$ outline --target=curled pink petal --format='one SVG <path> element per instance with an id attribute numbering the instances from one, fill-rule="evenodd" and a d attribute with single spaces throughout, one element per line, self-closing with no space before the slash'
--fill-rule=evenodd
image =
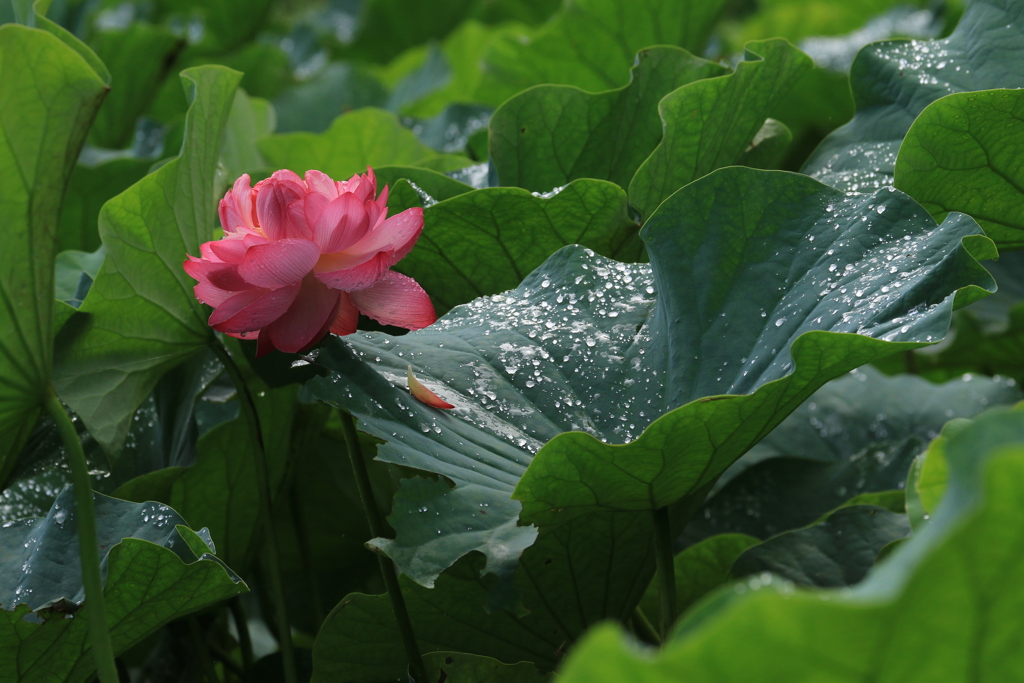
<path id="1" fill-rule="evenodd" d="M 386 220 L 347 250 L 353 254 L 368 253 L 374 253 L 382 251 L 399 252 L 404 256 L 412 248 L 423 229 L 423 208 L 414 207 L 400 213 Z M 394 258 L 392 264 L 398 261 Z"/>
<path id="2" fill-rule="evenodd" d="M 429 406 L 439 409 L 451 409 L 455 406 L 440 398 L 437 394 L 422 384 L 413 374 L 412 366 L 409 364 L 408 369 L 407 380 L 410 391 L 415 398 Z"/>
<path id="3" fill-rule="evenodd" d="M 328 254 L 344 250 L 365 236 L 371 225 L 364 203 L 351 193 L 345 193 L 332 201 L 323 209 L 314 228 L 314 240 L 319 247 L 322 253 Z"/>
<path id="4" fill-rule="evenodd" d="M 286 352 L 293 353 L 305 350 L 317 342 L 326 334 L 336 317 L 341 293 L 325 286 L 311 275 L 303 280 L 298 294 L 286 312 L 261 330 L 261 334 L 268 334 L 273 347 Z"/>
<path id="5" fill-rule="evenodd" d="M 207 246 L 214 256 L 222 262 L 236 264 L 240 263 L 247 249 L 247 247 L 243 239 L 231 238 L 226 238 L 221 240 L 207 243 L 202 246 Z"/>
<path id="6" fill-rule="evenodd" d="M 317 170 L 308 170 L 305 174 L 305 182 L 310 193 L 324 195 L 328 202 L 338 196 L 338 189 L 332 179 L 326 174 Z"/>
<path id="7" fill-rule="evenodd" d="M 274 290 L 256 288 L 240 292 L 220 304 L 210 316 L 209 324 L 219 331 L 227 333 L 253 332 L 260 329 L 281 317 L 288 309 L 300 291 L 300 282 L 293 285 Z"/>
<path id="8" fill-rule="evenodd" d="M 200 282 L 193 288 L 196 298 L 203 303 L 213 307 L 218 307 L 225 301 L 238 293 L 237 291 L 223 290 L 207 282 Z"/>
<path id="9" fill-rule="evenodd" d="M 298 239 L 283 239 L 252 247 L 248 250 L 237 268 L 239 274 L 246 282 L 259 287 L 274 289 L 300 282 L 312 269 L 320 255 L 319 251 L 315 244 L 309 241 Z"/>
<path id="10" fill-rule="evenodd" d="M 389 270 L 380 281 L 367 288 L 351 293 L 353 301 L 362 313 L 386 325 L 394 325 L 414 330 L 429 326 L 436 321 L 436 314 L 429 297 L 419 284 L 411 278 Z"/>
<path id="11" fill-rule="evenodd" d="M 329 287 L 350 292 L 361 290 L 371 286 L 377 282 L 389 272 L 390 263 L 389 254 L 381 253 L 371 257 L 360 264 L 337 270 L 326 272 L 318 272 L 320 263 L 315 271 L 318 279 Z M 321 259 L 323 263 L 327 259 Z"/>
<path id="12" fill-rule="evenodd" d="M 357 329 L 359 314 L 358 309 L 353 302 L 349 293 L 342 291 L 336 316 L 330 327 L 330 332 L 337 335 L 342 336 L 354 333 Z"/>
<path id="13" fill-rule="evenodd" d="M 250 184 L 250 178 L 249 174 L 243 174 L 235 182 L 232 189 L 228 191 L 219 204 L 218 211 L 223 229 L 228 233 L 232 233 L 241 228 L 254 229 L 254 192 Z"/>
<path id="14" fill-rule="evenodd" d="M 257 196 L 256 208 L 259 225 L 264 235 L 271 240 L 284 239 L 290 237 L 302 237 L 302 231 L 293 224 L 292 216 L 289 212 L 289 205 L 301 199 L 304 194 L 301 187 L 296 187 L 296 183 L 284 182 L 270 182 L 272 178 L 261 182 Z"/>

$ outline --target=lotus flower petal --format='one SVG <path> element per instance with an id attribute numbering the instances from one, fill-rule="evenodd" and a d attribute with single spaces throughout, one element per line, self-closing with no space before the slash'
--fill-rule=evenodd
<path id="1" fill-rule="evenodd" d="M 407 379 L 409 388 L 412 395 L 420 401 L 432 407 L 440 409 L 451 409 L 455 406 L 445 401 L 415 378 L 411 365 L 409 365 Z"/>
<path id="2" fill-rule="evenodd" d="M 270 289 L 282 287 L 299 282 L 310 272 L 320 256 L 319 250 L 313 242 L 299 239 L 284 239 L 252 247 L 246 253 L 238 267 L 238 272 L 245 281 L 253 285 Z"/>
<path id="3" fill-rule="evenodd" d="M 389 270 L 380 281 L 370 287 L 351 293 L 353 301 L 362 313 L 384 324 L 398 326 L 413 330 L 420 329 L 429 325 L 436 321 L 436 315 L 429 297 L 419 284 L 411 278 Z"/>

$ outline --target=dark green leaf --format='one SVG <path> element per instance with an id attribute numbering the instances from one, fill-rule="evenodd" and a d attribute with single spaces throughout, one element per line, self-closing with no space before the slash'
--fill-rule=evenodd
<path id="1" fill-rule="evenodd" d="M 362 7 L 362 13 L 353 46 L 357 53 L 377 62 L 386 62 L 408 48 L 435 39 L 443 38 L 463 20 L 476 3 L 475 0 L 452 0 L 439 4 L 427 4 L 414 0 L 366 0 Z"/>
<path id="2" fill-rule="evenodd" d="M 429 680 L 456 683 L 476 683 L 484 681 L 491 683 L 542 683 L 548 679 L 540 674 L 534 665 L 528 662 L 513 664 L 505 664 L 492 658 L 458 652 L 434 652 L 424 658 Z"/>
<path id="3" fill-rule="evenodd" d="M 882 678 L 914 683 L 937 680 L 1014 680 L 1024 673 L 1015 645 L 1024 635 L 1019 613 L 1024 603 L 1024 573 L 1019 559 L 1024 537 L 1024 413 L 999 412 L 985 416 L 950 440 L 948 453 L 951 471 L 950 490 L 925 531 L 898 546 L 862 584 L 845 592 L 795 589 L 789 582 L 758 577 L 706 603 L 678 629 L 676 637 L 654 657 L 639 656 L 613 625 L 593 632 L 571 655 L 558 680 L 567 683 L 598 683 L 625 680 L 649 683 L 686 677 L 704 681 L 775 680 L 827 680 L 853 683 Z"/>
<path id="4" fill-rule="evenodd" d="M 679 88 L 664 98 L 658 108 L 664 127 L 664 136 L 649 158 L 640 166 L 629 185 L 630 203 L 639 209 L 644 216 L 650 216 L 663 200 L 684 185 L 721 167 L 736 164 L 752 145 L 770 113 L 797 81 L 812 69 L 813 64 L 809 58 L 783 39 L 751 43 L 746 48 L 743 61 L 738 64 L 735 73 L 726 77 L 701 80 Z"/>
<path id="5" fill-rule="evenodd" d="M 895 190 L 853 198 L 799 175 L 731 167 L 719 171 L 680 192 L 664 204 L 645 229 L 653 267 L 616 263 L 579 248 L 562 249 L 514 290 L 456 308 L 434 326 L 399 337 L 371 333 L 328 342 L 316 360 L 332 372 L 307 384 L 313 395 L 358 414 L 368 432 L 388 441 L 378 451 L 381 460 L 443 475 L 460 487 L 475 485 L 491 490 L 496 502 L 517 487 L 529 522 L 560 523 L 597 510 L 644 511 L 671 503 L 708 484 L 824 382 L 883 355 L 943 338 L 957 291 L 968 301 L 992 283 L 966 247 L 991 249 L 975 223 L 961 216 L 937 226 L 919 205 Z M 418 379 L 456 407 L 443 413 L 414 400 L 406 390 L 406 368 L 411 364 Z M 414 576 L 423 580 L 448 566 L 434 553 L 435 567 L 417 564 Z M 423 524 L 419 542 L 437 538 L 438 526 Z M 452 535 L 449 565 L 467 545 Z M 656 421 L 668 409 L 689 404 Z M 488 519 L 490 528 L 511 529 Z M 415 539 L 397 541 L 412 548 Z"/>
<path id="6" fill-rule="evenodd" d="M 593 95 L 571 86 L 542 85 L 525 91 L 504 103 L 495 113 L 490 125 L 490 156 L 501 183 L 536 191 L 548 191 L 578 178 L 597 178 L 613 181 L 625 189 L 640 165 L 656 147 L 662 136 L 662 122 L 658 115 L 658 102 L 667 94 L 688 83 L 729 73 L 726 67 L 693 56 L 680 48 L 654 47 L 639 51 L 631 71 L 629 86 Z"/>
<path id="7" fill-rule="evenodd" d="M 1 233 L 5 244 L 0 260 L 0 374 L 4 379 L 0 384 L 0 486 L 4 485 L 34 424 L 50 386 L 54 331 L 54 258 L 57 246 L 57 224 L 62 198 L 87 131 L 107 89 L 103 81 L 81 54 L 46 31 L 10 24 L 0 27 L 0 175 L 0 206 L 4 206 Z"/>
<path id="8" fill-rule="evenodd" d="M 903 488 L 912 460 L 926 449 L 945 423 L 955 417 L 971 417 L 989 407 L 1020 400 L 1020 391 L 1008 381 L 969 376 L 937 386 L 915 376 L 886 377 L 871 368 L 863 368 L 824 386 L 723 475 L 723 487 L 714 493 L 688 533 L 691 538 L 728 531 L 745 533 L 762 538 L 810 524 L 820 516 L 860 494 Z"/>
<path id="9" fill-rule="evenodd" d="M 99 271 L 102 265 L 106 253 L 101 247 L 91 253 L 80 251 L 63 251 L 56 256 L 54 274 L 55 282 L 55 296 L 58 301 L 62 301 L 76 308 L 81 304 Z"/>
<path id="10" fill-rule="evenodd" d="M 894 185 L 917 199 L 939 221 L 952 210 L 971 214 L 1000 249 L 1024 248 L 1024 166 L 1020 161 L 1024 154 L 1024 91 L 1006 90 L 992 90 L 950 95 L 933 102 L 918 117 L 907 133 L 896 159 Z"/>
<path id="11" fill-rule="evenodd" d="M 477 93 L 478 100 L 495 106 L 530 86 L 541 84 L 573 85 L 588 91 L 595 92 L 621 87 L 627 82 L 635 54 L 642 49 L 654 45 L 679 46 L 695 54 L 702 53 L 713 26 L 726 3 L 719 0 L 638 0 L 627 5 L 615 0 L 579 0 L 565 5 L 550 20 L 526 39 L 511 35 L 498 37 L 484 57 L 484 79 Z"/>
<path id="12" fill-rule="evenodd" d="M 432 297 L 438 310 L 444 311 L 479 296 L 493 294 L 515 287 L 553 252 L 568 244 L 581 244 L 603 254 L 627 261 L 638 261 L 643 255 L 643 247 L 637 235 L 637 225 L 629 218 L 625 192 L 610 182 L 582 179 L 573 182 L 556 193 L 538 196 L 517 188 L 488 188 L 465 193 L 427 207 L 424 212 L 424 230 L 415 249 L 394 268 L 416 279 Z"/>
<path id="13" fill-rule="evenodd" d="M 426 207 L 436 203 L 472 191 L 472 187 L 436 171 L 414 167 L 382 166 L 374 169 L 379 185 L 388 184 L 390 189 L 388 203 L 389 215 L 394 215 L 412 207 Z"/>
<path id="14" fill-rule="evenodd" d="M 80 576 L 74 507 L 70 490 L 66 488 L 45 518 L 21 520 L 0 529 L 3 547 L 20 551 L 6 553 L 2 559 L 4 583 L 0 590 L 0 653 L 0 679 L 15 681 L 54 680 L 82 683 L 95 675 L 95 663 L 88 639 L 89 604 L 80 604 L 84 596 Z M 247 588 L 224 564 L 212 556 L 212 545 L 206 532 L 194 533 L 174 510 L 156 503 L 133 504 L 94 494 L 99 520 L 99 539 L 104 562 L 107 620 L 115 653 L 123 652 L 170 621 L 244 592 Z"/>
<path id="15" fill-rule="evenodd" d="M 840 508 L 821 522 L 806 528 L 785 532 L 747 550 L 736 559 L 731 571 L 732 575 L 738 577 L 770 572 L 800 585 L 826 588 L 850 586 L 859 583 L 873 566 L 882 548 L 909 535 L 911 528 L 906 515 L 867 505 L 857 505 Z"/>
<path id="16" fill-rule="evenodd" d="M 69 250 L 95 251 L 101 244 L 98 232 L 98 217 L 102 206 L 109 200 L 145 176 L 152 163 L 152 159 L 119 158 L 95 165 L 76 164 L 70 178 L 60 218 L 58 233 L 58 251 Z"/>
<path id="17" fill-rule="evenodd" d="M 818 148 L 802 171 L 843 191 L 870 191 L 892 183 L 897 154 L 904 136 L 917 116 L 932 102 L 951 93 L 1024 86 L 1024 39 L 1024 6 L 1014 0 L 977 0 L 968 6 L 953 34 L 942 40 L 887 41 L 871 44 L 860 52 L 852 65 L 850 78 L 857 109 L 854 119 L 831 134 Z"/>
<path id="18" fill-rule="evenodd" d="M 213 334 L 207 324 L 208 311 L 193 295 L 194 282 L 180 266 L 188 254 L 199 255 L 199 244 L 212 239 L 216 213 L 215 179 L 220 143 L 240 74 L 225 68 L 211 66 L 183 72 L 182 79 L 194 97 L 186 125 L 186 138 L 180 156 L 161 167 L 106 204 L 100 214 L 100 235 L 106 249 L 106 261 L 79 312 L 60 332 L 55 379 L 59 394 L 83 420 L 92 434 L 108 451 L 117 452 L 127 435 L 132 415 L 156 384 L 162 374 L 210 342 Z"/>

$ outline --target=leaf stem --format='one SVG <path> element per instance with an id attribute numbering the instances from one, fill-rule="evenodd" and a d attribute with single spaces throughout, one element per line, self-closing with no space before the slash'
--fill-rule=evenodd
<path id="1" fill-rule="evenodd" d="M 669 509 L 666 505 L 651 512 L 654 526 L 654 536 L 656 569 L 659 581 L 660 633 L 662 642 L 666 641 L 676 616 L 676 593 L 674 563 Z"/>
<path id="2" fill-rule="evenodd" d="M 55 422 L 68 455 L 72 476 L 81 569 L 87 604 L 89 608 L 88 621 L 91 645 L 101 683 L 118 683 L 119 678 L 108 626 L 104 599 L 94 502 L 86 458 L 76 429 L 51 386 L 46 397 L 46 407 Z"/>
<path id="3" fill-rule="evenodd" d="M 426 669 L 421 656 L 393 562 L 390 558 L 380 553 L 376 553 L 378 561 L 406 654 L 412 679 L 417 683 L 427 683 Z M 353 416 L 343 411 L 339 411 L 346 445 L 362 504 L 369 524 L 372 537 L 382 537 L 384 533 L 384 524 L 374 498 L 368 470 L 359 444 Z"/>
<path id="4" fill-rule="evenodd" d="M 662 641 L 658 632 L 654 627 L 647 616 L 641 608 L 637 606 L 634 611 L 634 622 L 638 629 L 643 631 L 643 634 L 653 642 L 660 645 Z"/>
<path id="5" fill-rule="evenodd" d="M 252 680 L 252 670 L 254 662 L 252 643 L 247 620 L 240 598 L 237 596 L 228 601 L 228 607 L 235 625 L 238 636 L 242 659 L 243 680 L 247 683 Z"/>
<path id="6" fill-rule="evenodd" d="M 240 369 L 225 346 L 218 340 L 212 347 L 226 369 L 241 399 L 241 410 L 248 425 L 253 448 L 252 455 L 260 502 L 258 528 L 262 529 L 267 548 L 266 555 L 280 648 L 282 656 L 286 683 L 298 683 L 295 656 L 286 606 L 280 562 L 279 548 L 272 517 L 272 494 L 262 430 L 254 400 Z"/>

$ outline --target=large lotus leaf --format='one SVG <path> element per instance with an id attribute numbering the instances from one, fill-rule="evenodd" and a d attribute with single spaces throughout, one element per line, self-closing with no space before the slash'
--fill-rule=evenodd
<path id="1" fill-rule="evenodd" d="M 388 209 L 389 215 L 394 215 L 412 207 L 426 208 L 436 203 L 473 190 L 471 186 L 436 171 L 417 167 L 383 166 L 374 169 L 379 186 L 389 184 Z"/>
<path id="2" fill-rule="evenodd" d="M 912 375 L 888 377 L 871 368 L 863 368 L 823 386 L 721 477 L 722 488 L 713 494 L 686 533 L 691 539 L 724 532 L 741 532 L 762 538 L 812 523 L 816 518 L 862 494 L 903 488 L 913 459 L 923 452 L 949 419 L 974 416 L 988 407 L 1015 402 L 1021 399 L 1021 392 L 1011 381 L 969 375 L 938 386 Z"/>
<path id="3" fill-rule="evenodd" d="M 181 154 L 107 203 L 100 214 L 100 235 L 107 253 L 104 264 L 79 312 L 65 325 L 57 341 L 55 384 L 61 397 L 82 419 L 95 439 L 111 452 L 116 452 L 126 438 L 133 413 L 153 389 L 162 374 L 211 342 L 212 332 L 207 324 L 208 310 L 197 301 L 192 290 L 195 283 L 180 267 L 187 254 L 199 255 L 199 244 L 212 238 L 216 206 L 215 181 L 220 143 L 240 74 L 223 67 L 209 66 L 184 71 L 181 77 L 193 98 L 186 120 L 185 139 Z"/>
<path id="4" fill-rule="evenodd" d="M 90 143 L 100 147 L 119 149 L 131 145 L 137 118 L 147 109 L 161 84 L 166 77 L 177 53 L 184 45 L 184 41 L 168 28 L 155 26 L 144 22 L 134 22 L 122 29 L 98 31 L 89 43 L 111 72 L 111 90 L 99 112 L 89 135 Z"/>
<path id="5" fill-rule="evenodd" d="M 692 56 L 680 48 L 652 47 L 638 52 L 628 85 L 618 89 L 595 94 L 570 86 L 544 85 L 529 89 L 508 100 L 496 111 L 490 122 L 489 155 L 501 183 L 536 191 L 548 191 L 580 177 L 606 179 L 626 188 L 637 169 L 662 139 L 662 122 L 658 115 L 658 102 L 667 94 L 688 83 L 729 73 L 727 67 Z"/>
<path id="6" fill-rule="evenodd" d="M 638 369 L 633 384 L 604 397 L 628 427 L 625 440 L 609 434 L 577 432 L 560 435 L 544 446 L 518 484 L 515 496 L 524 502 L 524 519 L 546 524 L 596 509 L 649 509 L 667 505 L 711 482 L 827 380 L 898 350 L 914 348 L 945 337 L 953 307 L 972 300 L 994 283 L 971 255 L 992 257 L 991 242 L 980 236 L 977 224 L 962 214 L 953 214 L 938 227 L 918 204 L 900 192 L 886 188 L 871 195 L 849 196 L 801 175 L 736 168 L 720 170 L 682 189 L 663 203 L 641 231 L 652 259 L 658 307 L 645 329 L 653 342 L 643 343 L 643 334 L 621 355 Z M 687 404 L 656 420 L 640 435 L 644 425 L 663 412 Z"/>
<path id="7" fill-rule="evenodd" d="M 0 186 L 0 204 L 3 208 L 2 236 L 5 244 L 0 260 L 0 319 L 0 375 L 5 379 L 0 385 L 0 487 L 6 481 L 41 409 L 50 385 L 54 329 L 54 263 L 61 201 L 91 121 L 107 89 L 103 80 L 81 54 L 48 32 L 12 24 L 0 26 L 0 174 L 5 179 Z"/>
<path id="8" fill-rule="evenodd" d="M 1024 5 L 1014 0 L 978 0 L 968 5 L 955 31 L 946 39 L 877 42 L 864 48 L 854 61 L 849 77 L 858 111 L 853 119 L 825 139 L 804 166 L 803 172 L 844 191 L 870 191 L 892 183 L 894 168 L 901 142 L 917 116 L 932 102 L 951 93 L 1024 86 L 1024 39 Z"/>
<path id="9" fill-rule="evenodd" d="M 737 558 L 731 569 L 733 576 L 745 576 L 768 572 L 778 575 L 799 585 L 825 587 L 842 587 L 857 584 L 866 576 L 884 547 L 909 535 L 911 528 L 906 515 L 871 505 L 853 505 L 839 509 L 820 522 L 809 527 L 785 532 L 747 550 Z"/>
<path id="10" fill-rule="evenodd" d="M 493 683 L 542 683 L 549 679 L 540 674 L 531 663 L 504 664 L 492 658 L 456 652 L 434 652 L 423 659 L 431 680 L 451 681 L 451 683 L 472 683 L 476 681 L 487 681 Z"/>
<path id="11" fill-rule="evenodd" d="M 605 626 L 588 636 L 570 657 L 559 680 L 570 683 L 630 680 L 642 683 L 675 680 L 682 676 L 704 681 L 767 680 L 861 682 L 880 680 L 918 681 L 1017 680 L 1024 675 L 1017 645 L 1024 636 L 1020 613 L 1024 606 L 1024 565 L 1019 561 L 1024 535 L 1024 414 L 1003 412 L 985 416 L 950 440 L 948 454 L 952 473 L 949 491 L 927 526 L 895 550 L 857 588 L 837 590 L 797 590 L 788 582 L 757 577 L 703 604 L 656 656 L 638 655 L 615 626 Z"/>
<path id="12" fill-rule="evenodd" d="M 26 682 L 68 681 L 85 682 L 96 673 L 88 636 L 89 603 L 79 604 L 85 596 L 81 585 L 74 506 L 70 489 L 65 489 L 45 518 L 21 520 L 0 528 L 0 564 L 5 581 L 0 592 L 0 679 Z M 206 532 L 194 533 L 174 510 L 156 503 L 133 504 L 95 494 L 105 581 L 107 621 L 115 654 L 127 650 L 170 621 L 245 592 L 246 586 L 212 554 L 212 545 Z"/>
<path id="13" fill-rule="evenodd" d="M 424 229 L 415 249 L 394 268 L 417 280 L 431 296 L 439 309 L 446 310 L 480 296 L 494 294 L 515 287 L 553 252 L 568 244 L 581 244 L 602 254 L 625 261 L 640 261 L 645 251 L 638 235 L 638 227 L 629 215 L 625 192 L 611 182 L 580 178 L 549 196 L 537 196 L 519 188 L 487 188 L 465 193 L 429 206 L 424 211 Z"/>
<path id="14" fill-rule="evenodd" d="M 335 119 L 346 111 L 363 107 L 379 107 L 385 104 L 387 97 L 385 87 L 364 67 L 344 62 L 332 62 L 311 79 L 283 91 L 273 102 L 277 117 L 277 130 L 281 133 L 304 131 L 319 133 L 327 130 Z"/>
<path id="15" fill-rule="evenodd" d="M 993 285 L 961 240 L 985 250 L 992 247 L 972 220 L 956 214 L 939 226 L 907 195 L 886 189 L 872 196 L 850 197 L 801 175 L 737 168 L 720 170 L 672 196 L 645 227 L 653 267 L 616 263 L 578 247 L 561 249 L 514 290 L 456 308 L 433 326 L 401 337 L 370 333 L 331 340 L 317 358 L 331 373 L 306 385 L 316 397 L 356 413 L 370 433 L 388 441 L 378 452 L 381 460 L 443 475 L 456 484 L 455 499 L 468 484 L 491 490 L 495 501 L 515 493 L 524 503 L 526 520 L 543 524 L 566 521 L 595 510 L 644 511 L 669 504 L 709 483 L 827 380 L 889 353 L 939 340 L 945 335 L 957 289 L 966 301 Z M 411 365 L 418 379 L 456 407 L 443 413 L 413 399 L 406 388 L 406 369 Z M 426 515 L 416 537 L 395 540 L 408 548 L 446 534 Z M 418 564 L 414 578 L 425 581 L 447 566 L 435 552 L 432 571 Z M 451 528 L 449 564 L 466 549 L 457 528 Z M 654 421 L 668 410 L 686 404 L 684 408 Z M 489 518 L 488 527 L 510 531 Z M 520 538 L 535 531 L 518 526 Z M 463 499 L 479 508 L 477 495 Z"/>
<path id="16" fill-rule="evenodd" d="M 366 173 L 366 166 L 391 165 L 410 165 L 434 154 L 433 150 L 420 142 L 412 131 L 402 126 L 393 113 L 368 107 L 340 115 L 324 133 L 295 132 L 269 136 L 259 141 L 259 148 L 268 164 L 275 169 L 287 168 L 301 174 L 310 169 L 320 170 L 336 179 L 346 179 L 356 173 Z"/>
<path id="17" fill-rule="evenodd" d="M 918 117 L 907 133 L 896 160 L 894 185 L 914 197 L 940 221 L 949 211 L 960 211 L 972 215 L 1001 250 L 1024 248 L 1024 90 L 991 90 L 972 93 L 959 93 L 944 97 L 929 105 Z"/>
<path id="18" fill-rule="evenodd" d="M 546 24 L 527 37 L 508 35 L 498 36 L 483 58 L 484 77 L 477 94 L 477 100 L 496 106 L 513 95 L 533 85 L 544 84 L 573 85 L 592 92 L 621 87 L 627 82 L 635 54 L 642 49 L 654 45 L 679 46 L 695 54 L 702 53 L 714 24 L 726 3 L 721 0 L 642 0 L 625 5 L 616 0 L 580 0 L 565 4 Z"/>
<path id="19" fill-rule="evenodd" d="M 416 0 L 368 0 L 362 4 L 360 20 L 352 47 L 360 55 L 378 62 L 387 62 L 407 48 L 421 44 L 433 39 L 443 38 L 463 20 L 476 3 L 476 0 L 455 0 L 441 4 L 425 4 Z"/>
<path id="20" fill-rule="evenodd" d="M 799 79 L 812 70 L 813 62 L 782 38 L 748 44 L 743 58 L 732 75 L 697 81 L 681 87 L 665 97 L 657 107 L 664 126 L 664 136 L 649 158 L 640 166 L 629 185 L 630 203 L 639 209 L 644 216 L 650 216 L 660 203 L 679 188 L 717 168 L 738 163 L 752 143 L 771 112 Z"/>

